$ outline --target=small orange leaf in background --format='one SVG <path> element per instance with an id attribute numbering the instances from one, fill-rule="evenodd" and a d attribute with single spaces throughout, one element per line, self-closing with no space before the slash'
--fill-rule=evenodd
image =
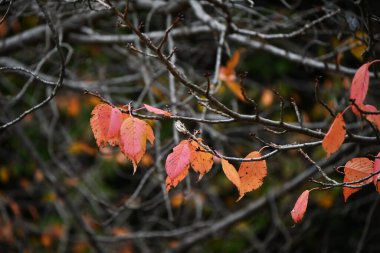
<path id="1" fill-rule="evenodd" d="M 326 153 L 327 153 L 327 157 L 328 157 L 333 153 L 337 151 L 343 143 L 345 138 L 346 131 L 345 126 L 345 124 L 342 113 L 338 113 L 338 114 L 334 120 L 329 130 L 326 134 L 322 142 L 322 146 Z"/>
<path id="2" fill-rule="evenodd" d="M 75 155 L 81 154 L 94 155 L 97 153 L 97 150 L 93 147 L 83 142 L 78 141 L 70 144 L 70 145 L 68 148 L 69 153 Z"/>
<path id="3" fill-rule="evenodd" d="M 244 102 L 245 100 L 244 96 L 241 89 L 241 85 L 236 82 L 235 83 L 236 77 L 235 69 L 239 61 L 240 57 L 240 51 L 238 50 L 234 52 L 234 53 L 230 60 L 227 62 L 226 66 L 221 66 L 219 72 L 219 80 L 223 81 L 226 85 L 235 95 L 237 97 L 242 101 Z"/>
<path id="4" fill-rule="evenodd" d="M 241 164 L 238 172 L 239 178 L 240 176 L 241 185 L 239 190 L 240 194 L 239 201 L 246 193 L 259 188 L 263 183 L 264 178 L 267 176 L 267 168 L 265 160 L 259 160 L 261 161 L 243 162 Z M 254 151 L 250 153 L 244 158 L 258 158 L 262 156 L 260 152 Z"/>
<path id="5" fill-rule="evenodd" d="M 98 105 L 93 109 L 90 121 L 90 124 L 96 140 L 99 147 L 104 147 L 108 143 L 113 146 L 118 145 L 119 141 L 119 133 L 120 127 L 124 119 L 128 118 L 128 115 L 124 114 L 118 109 L 111 106 L 107 104 L 103 103 Z"/>
<path id="6" fill-rule="evenodd" d="M 372 123 L 377 127 L 378 131 L 380 131 L 380 115 L 378 114 L 368 114 L 367 116 L 366 114 L 366 119 Z M 378 110 L 375 106 L 371 105 L 364 105 L 364 111 L 369 112 L 377 112 Z"/>
<path id="7" fill-rule="evenodd" d="M 378 174 L 373 176 L 373 182 L 376 188 L 376 189 L 380 194 L 380 174 Z M 373 173 L 376 173 L 380 171 L 380 158 L 375 158 L 374 165 Z M 379 156 L 380 156 L 380 152 L 376 155 Z"/>
<path id="8" fill-rule="evenodd" d="M 207 152 L 205 152 L 205 149 L 199 145 L 196 141 L 192 140 L 190 143 L 189 147 L 191 148 L 191 152 L 190 161 L 192 167 L 195 172 L 200 173 L 199 180 L 203 177 L 203 175 L 207 173 L 212 167 L 213 163 L 213 155 Z M 200 141 L 202 141 L 201 138 Z"/>
<path id="9" fill-rule="evenodd" d="M 142 120 L 138 119 L 134 117 L 129 117 L 124 120 L 120 128 L 120 149 L 127 159 L 131 160 L 134 168 L 134 174 L 136 171 L 137 165 L 140 161 L 144 155 L 146 151 L 146 142 L 148 139 L 152 145 L 154 141 L 154 136 L 153 131 L 149 124 Z"/>
<path id="10" fill-rule="evenodd" d="M 223 159 L 221 159 L 222 167 L 223 171 L 226 176 L 238 189 L 240 191 L 241 184 L 238 172 L 236 170 L 233 165 L 230 164 L 227 160 Z"/>
<path id="11" fill-rule="evenodd" d="M 307 208 L 310 190 L 305 190 L 299 197 L 296 202 L 293 209 L 292 208 L 291 215 L 293 220 L 295 224 L 301 221 L 303 218 Z"/>
<path id="12" fill-rule="evenodd" d="M 78 96 L 69 96 L 68 98 L 68 102 L 67 111 L 68 115 L 72 117 L 77 117 L 80 112 L 80 101 Z"/>
<path id="13" fill-rule="evenodd" d="M 359 180 L 369 176 L 373 171 L 374 169 L 374 165 L 373 161 L 372 161 L 367 158 L 353 158 L 345 164 L 344 171 L 345 174 L 344 178 L 344 182 L 350 182 Z M 360 190 L 362 188 L 355 188 L 343 187 L 343 193 L 345 201 L 354 193 Z M 362 186 L 370 183 L 374 180 L 370 178 L 360 183 L 354 184 L 351 185 L 353 186 Z"/>
<path id="14" fill-rule="evenodd" d="M 147 108 L 145 109 L 152 113 L 159 115 L 166 116 L 171 116 L 172 114 L 170 112 L 162 110 L 158 108 L 145 104 L 144 103 L 144 107 Z"/>
<path id="15" fill-rule="evenodd" d="M 182 176 L 184 175 L 184 171 L 188 171 L 190 164 L 191 149 L 190 149 L 188 140 L 182 140 L 177 146 L 173 148 L 173 152 L 168 155 L 165 166 L 167 174 L 169 177 L 171 181 L 178 180 L 177 177 L 181 175 L 182 180 L 183 180 Z M 186 173 L 185 177 L 188 174 Z"/>

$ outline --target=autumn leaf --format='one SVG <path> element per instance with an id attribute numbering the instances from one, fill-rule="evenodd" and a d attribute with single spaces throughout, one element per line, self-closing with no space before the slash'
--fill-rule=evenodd
<path id="1" fill-rule="evenodd" d="M 328 157 L 333 153 L 337 151 L 344 142 L 346 132 L 344 119 L 342 113 L 338 113 L 338 115 L 337 115 L 325 136 L 322 142 L 322 146 L 326 153 L 327 153 L 327 157 Z"/>
<path id="2" fill-rule="evenodd" d="M 350 91 L 350 98 L 351 100 L 355 100 L 355 104 L 360 108 L 362 107 L 368 91 L 370 75 L 369 74 L 369 70 L 368 70 L 371 64 L 375 63 L 380 61 L 380 60 L 376 60 L 362 65 L 356 72 L 352 81 Z M 360 112 L 354 107 L 356 106 L 352 106 L 352 110 L 355 115 L 359 117 L 360 117 Z"/>
<path id="3" fill-rule="evenodd" d="M 377 191 L 380 193 L 380 174 L 378 174 L 373 176 L 373 182 L 375 186 Z M 380 171 L 380 158 L 375 158 L 374 165 L 373 173 L 376 173 Z M 380 151 L 377 155 L 379 157 L 380 155 Z"/>
<path id="4" fill-rule="evenodd" d="M 348 182 L 357 181 L 369 176 L 372 173 L 374 169 L 374 165 L 372 161 L 367 158 L 353 158 L 345 164 L 344 171 L 345 175 L 343 180 L 346 184 Z M 354 193 L 360 190 L 362 188 L 355 188 L 343 187 L 343 193 L 345 201 Z M 370 183 L 374 180 L 370 178 L 360 183 L 354 184 L 350 184 L 353 186 L 362 186 Z"/>
<path id="5" fill-rule="evenodd" d="M 185 179 L 188 174 L 189 170 L 189 166 L 186 166 L 188 167 L 184 169 L 181 174 L 180 174 L 176 177 L 173 179 L 172 179 L 168 176 L 167 175 L 166 182 L 166 191 L 168 191 L 172 188 L 175 188 L 179 183 Z"/>
<path id="6" fill-rule="evenodd" d="M 366 119 L 372 123 L 377 127 L 378 131 L 380 131 L 380 114 L 367 114 L 366 117 Z M 371 105 L 364 105 L 364 106 L 363 110 L 367 112 L 377 112 L 378 110 L 375 106 Z"/>
<path id="7" fill-rule="evenodd" d="M 230 164 L 227 160 L 223 159 L 221 159 L 222 167 L 223 171 L 226 176 L 238 189 L 240 191 L 241 184 L 238 172 L 236 170 L 233 165 Z"/>
<path id="8" fill-rule="evenodd" d="M 203 175 L 207 173 L 212 167 L 213 163 L 213 155 L 207 152 L 205 152 L 205 149 L 196 142 L 197 141 L 192 140 L 189 146 L 191 150 L 190 160 L 191 166 L 195 172 L 200 173 L 199 180 L 203 177 Z M 201 139 L 198 140 L 202 141 Z"/>
<path id="9" fill-rule="evenodd" d="M 166 160 L 166 164 L 165 165 L 166 171 L 170 179 L 173 181 L 184 172 L 184 171 L 189 169 L 190 163 L 191 150 L 189 146 L 189 141 L 187 140 L 182 140 L 175 148 L 174 146 L 173 152 L 169 154 Z"/>
<path id="10" fill-rule="evenodd" d="M 296 202 L 291 212 L 291 215 L 293 220 L 295 224 L 301 221 L 303 218 L 307 208 L 310 190 L 305 190 L 299 197 Z"/>
<path id="11" fill-rule="evenodd" d="M 91 114 L 90 124 L 98 146 L 103 147 L 108 143 L 113 146 L 118 145 L 119 143 L 119 131 L 122 123 L 124 119 L 128 118 L 128 115 L 124 114 L 117 108 L 111 106 L 107 104 L 103 103 L 96 106 L 93 110 Z"/>
<path id="12" fill-rule="evenodd" d="M 240 57 L 240 51 L 238 50 L 234 52 L 234 53 L 230 60 L 227 62 L 226 66 L 221 66 L 219 72 L 219 80 L 223 81 L 228 88 L 242 101 L 244 102 L 245 100 L 242 90 L 241 85 L 236 82 L 236 76 L 235 69 L 239 61 Z"/>
<path id="13" fill-rule="evenodd" d="M 137 166 L 141 159 L 144 155 L 146 151 L 146 141 L 148 140 L 152 145 L 154 141 L 154 136 L 153 131 L 149 124 L 142 120 L 138 119 L 134 117 L 129 117 L 124 120 L 121 126 L 120 131 L 120 149 L 127 159 L 131 160 L 134 168 L 134 173 L 136 172 Z"/>
<path id="14" fill-rule="evenodd" d="M 241 183 L 239 191 L 240 192 L 240 196 L 238 200 L 240 200 L 246 193 L 259 188 L 263 183 L 264 178 L 267 176 L 267 168 L 265 160 L 259 160 L 261 161 L 243 162 L 241 164 L 238 173 Z M 250 153 L 244 158 L 258 158 L 262 156 L 260 152 L 254 151 Z"/>
<path id="15" fill-rule="evenodd" d="M 155 114 L 165 116 L 172 116 L 172 114 L 170 112 L 162 110 L 158 108 L 145 104 L 144 105 L 144 106 L 146 109 L 148 111 Z"/>

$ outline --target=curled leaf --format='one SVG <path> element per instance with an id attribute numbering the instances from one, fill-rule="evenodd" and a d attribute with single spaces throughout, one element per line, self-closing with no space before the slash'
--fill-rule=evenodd
<path id="1" fill-rule="evenodd" d="M 367 177 L 372 173 L 374 169 L 374 165 L 373 161 L 372 161 L 367 158 L 353 158 L 345 164 L 344 171 L 345 175 L 344 177 L 344 181 L 345 183 L 355 181 L 357 181 Z M 345 201 L 354 193 L 360 190 L 362 188 L 355 188 L 343 187 L 343 193 Z M 370 178 L 360 183 L 352 184 L 350 185 L 354 186 L 363 186 L 370 183 L 374 179 Z"/>
<path id="2" fill-rule="evenodd" d="M 222 167 L 223 171 L 226 176 L 238 189 L 240 192 L 240 188 L 241 184 L 238 172 L 236 170 L 233 165 L 230 164 L 227 160 L 223 159 L 221 159 Z"/>
<path id="3" fill-rule="evenodd" d="M 184 172 L 184 171 L 189 169 L 191 152 L 189 145 L 189 141 L 187 140 L 182 140 L 175 148 L 174 146 L 173 152 L 168 155 L 165 166 L 167 174 L 172 181 L 174 180 Z"/>
<path id="4" fill-rule="evenodd" d="M 241 164 L 238 172 L 239 178 L 240 176 L 241 185 L 239 190 L 240 194 L 239 201 L 246 193 L 259 188 L 263 183 L 264 178 L 267 176 L 267 166 L 265 160 L 259 160 L 261 161 L 243 162 Z M 262 156 L 260 152 L 254 151 L 250 153 L 244 158 L 258 158 Z"/>
<path id="5" fill-rule="evenodd" d="M 338 114 L 334 120 L 329 130 L 326 134 L 322 142 L 322 146 L 325 151 L 326 152 L 328 157 L 333 153 L 337 151 L 344 142 L 346 132 L 345 125 L 345 124 L 342 113 L 338 113 Z"/>
<path id="6" fill-rule="evenodd" d="M 295 224 L 301 221 L 302 220 L 307 209 L 308 201 L 310 190 L 305 190 L 299 197 L 296 202 L 291 212 L 291 215 L 293 220 Z"/>
<path id="7" fill-rule="evenodd" d="M 159 115 L 166 116 L 171 116 L 172 114 L 170 112 L 162 110 L 158 108 L 145 104 L 144 103 L 144 107 L 147 108 L 145 109 L 152 113 Z"/>

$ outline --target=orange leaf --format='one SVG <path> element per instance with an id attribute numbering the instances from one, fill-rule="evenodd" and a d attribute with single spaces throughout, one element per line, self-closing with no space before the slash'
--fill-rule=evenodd
<path id="1" fill-rule="evenodd" d="M 240 192 L 241 183 L 240 180 L 238 173 L 234 167 L 234 166 L 230 164 L 227 160 L 223 159 L 221 159 L 222 167 L 223 171 L 228 179 L 237 187 Z"/>
<path id="2" fill-rule="evenodd" d="M 195 172 L 200 173 L 199 180 L 203 177 L 203 175 L 207 173 L 212 167 L 213 163 L 213 155 L 207 152 L 205 152 L 205 149 L 199 145 L 196 141 L 192 140 L 190 143 L 191 152 L 190 161 L 192 167 Z M 200 141 L 202 141 L 201 138 Z"/>
<path id="3" fill-rule="evenodd" d="M 226 66 L 221 66 L 220 70 L 219 71 L 219 78 L 221 81 L 225 81 L 229 80 L 232 81 L 236 79 L 235 70 L 240 58 L 240 51 L 238 50 L 234 52 L 234 53 L 230 60 L 227 62 Z"/>
<path id="4" fill-rule="evenodd" d="M 173 152 L 168 155 L 165 166 L 167 174 L 172 181 L 176 180 L 176 178 L 183 174 L 184 171 L 189 169 L 190 163 L 191 150 L 189 146 L 189 141 L 187 140 L 182 140 L 175 148 L 174 146 Z"/>
<path id="5" fill-rule="evenodd" d="M 146 151 L 146 144 L 147 138 L 152 145 L 154 141 L 154 136 L 153 131 L 150 126 L 146 122 L 136 118 L 132 117 L 128 117 L 128 118 L 124 120 L 121 126 L 120 131 L 120 149 L 127 158 L 132 161 L 134 169 L 134 173 L 136 172 L 137 166 Z"/>
<path id="6" fill-rule="evenodd" d="M 159 115 L 166 116 L 171 116 L 172 114 L 172 113 L 160 109 L 146 104 L 144 104 L 145 109 L 152 113 Z"/>
<path id="7" fill-rule="evenodd" d="M 183 170 L 181 174 L 179 174 L 176 178 L 172 179 L 168 176 L 167 175 L 166 182 L 166 189 L 168 192 L 171 188 L 175 188 L 179 183 L 185 179 L 188 174 L 189 170 L 189 166 Z"/>
<path id="8" fill-rule="evenodd" d="M 118 145 L 119 143 L 119 133 L 120 127 L 124 119 L 128 117 L 128 115 L 124 114 L 117 108 L 111 106 L 107 104 L 103 103 L 96 106 L 93 110 L 91 114 L 90 124 L 96 140 L 99 147 L 104 147 L 108 143 L 113 146 Z"/>
<path id="9" fill-rule="evenodd" d="M 238 99 L 244 102 L 246 101 L 243 94 L 242 88 L 240 84 L 234 81 L 230 80 L 226 80 L 225 83 L 227 87 L 231 90 Z"/>
<path id="10" fill-rule="evenodd" d="M 241 164 L 238 173 L 241 183 L 240 190 L 240 196 L 238 200 L 240 200 L 246 193 L 259 188 L 263 183 L 264 178 L 267 176 L 267 168 L 265 160 L 259 160 L 261 161 L 243 162 Z M 244 158 L 258 158 L 262 156 L 260 152 L 254 151 L 250 153 Z"/>
<path id="11" fill-rule="evenodd" d="M 345 183 L 359 180 L 369 176 L 373 171 L 374 169 L 374 165 L 373 161 L 372 161 L 367 158 L 353 158 L 345 164 L 344 173 L 345 173 L 344 180 Z M 360 188 L 355 188 L 343 187 L 343 195 L 346 202 L 350 195 L 360 190 Z M 354 184 L 350 184 L 353 186 L 362 186 L 370 183 L 374 180 L 370 178 L 360 183 Z"/>
<path id="12" fill-rule="evenodd" d="M 326 153 L 327 153 L 327 157 L 328 157 L 333 153 L 337 151 L 343 143 L 345 138 L 346 131 L 345 128 L 345 124 L 342 113 L 338 113 L 338 114 L 334 120 L 329 130 L 325 136 L 322 142 L 322 146 Z"/>
<path id="13" fill-rule="evenodd" d="M 296 223 L 300 222 L 303 218 L 307 208 L 309 195 L 310 190 L 305 190 L 299 197 L 296 202 L 291 212 L 292 220 L 293 218 L 294 223 Z"/>
<path id="14" fill-rule="evenodd" d="M 226 68 L 229 70 L 234 70 L 238 64 L 240 59 L 240 51 L 238 50 L 236 50 L 229 61 L 227 63 Z"/>

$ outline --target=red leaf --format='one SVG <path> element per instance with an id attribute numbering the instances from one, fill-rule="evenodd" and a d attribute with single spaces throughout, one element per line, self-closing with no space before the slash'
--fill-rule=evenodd
<path id="1" fill-rule="evenodd" d="M 186 170 L 190 169 L 189 168 L 191 151 L 189 146 L 189 142 L 188 140 L 184 140 L 179 143 L 175 148 L 174 146 L 173 152 L 169 154 L 166 160 L 166 164 L 165 165 L 166 171 L 170 179 L 173 181 Z"/>
<path id="2" fill-rule="evenodd" d="M 159 115 L 166 116 L 171 116 L 172 114 L 170 112 L 162 110 L 158 108 L 145 104 L 144 103 L 144 107 L 147 108 L 145 109 L 152 113 Z"/>
<path id="3" fill-rule="evenodd" d="M 267 168 L 265 159 L 260 161 L 244 162 L 241 163 L 238 173 L 240 178 L 241 184 L 239 192 L 240 192 L 240 196 L 238 200 L 240 200 L 246 193 L 259 188 L 263 183 L 264 178 L 267 176 Z M 253 151 L 244 158 L 258 158 L 262 156 L 258 151 Z"/>
<path id="4" fill-rule="evenodd" d="M 126 119 L 129 115 L 124 114 L 117 108 L 111 106 L 107 104 L 103 103 L 96 106 L 93 110 L 91 114 L 90 124 L 96 140 L 99 147 L 104 147 L 108 143 L 113 146 L 119 144 L 119 133 L 120 127 L 124 119 Z"/>
<path id="5" fill-rule="evenodd" d="M 326 152 L 328 157 L 333 153 L 337 151 L 344 142 L 346 132 L 345 128 L 345 124 L 342 113 L 339 113 L 334 120 L 329 130 L 325 136 L 322 142 L 322 146 L 325 151 Z"/>
<path id="6" fill-rule="evenodd" d="M 367 114 L 366 117 L 366 119 L 375 125 L 380 132 L 380 115 L 378 114 Z M 364 105 L 363 110 L 367 112 L 376 112 L 378 111 L 376 107 L 372 105 Z"/>
<path id="7" fill-rule="evenodd" d="M 356 72 L 352 81 L 351 87 L 350 90 L 350 99 L 354 99 L 356 104 L 360 107 L 362 105 L 365 99 L 366 95 L 368 91 L 369 81 L 369 73 L 368 69 L 371 63 L 366 63 L 361 66 Z M 353 112 L 358 116 L 360 116 L 360 112 L 354 107 L 352 107 Z"/>
<path id="8" fill-rule="evenodd" d="M 221 158 L 222 168 L 226 176 L 238 189 L 240 192 L 240 188 L 241 184 L 238 172 L 236 170 L 233 165 L 232 165 L 226 160 Z"/>
<path id="9" fill-rule="evenodd" d="M 309 190 L 305 190 L 299 197 L 296 202 L 291 212 L 292 220 L 293 218 L 294 223 L 296 223 L 300 222 L 303 218 L 307 208 L 308 202 L 309 192 L 310 192 Z"/>
<path id="10" fill-rule="evenodd" d="M 195 172 L 200 173 L 199 180 L 203 177 L 203 175 L 207 173 L 212 167 L 213 163 L 213 155 L 207 152 L 204 151 L 206 150 L 195 141 L 193 139 L 190 143 L 189 147 L 191 148 L 191 152 L 190 161 L 192 167 Z M 198 140 L 202 141 L 201 139 Z"/>
<path id="11" fill-rule="evenodd" d="M 136 172 L 137 166 L 141 159 L 144 155 L 146 151 L 146 144 L 147 138 L 152 145 L 154 141 L 154 136 L 152 128 L 145 121 L 132 117 L 128 117 L 122 124 L 120 130 L 120 148 L 123 153 L 126 157 L 128 159 L 132 161 L 134 169 L 134 173 Z"/>
<path id="12" fill-rule="evenodd" d="M 364 178 L 369 176 L 373 171 L 374 169 L 374 165 L 372 161 L 367 158 L 353 158 L 345 164 L 344 172 L 345 174 L 343 182 L 350 182 L 360 180 Z M 343 193 L 345 201 L 354 193 L 360 190 L 362 188 L 355 188 L 343 187 Z M 360 183 L 354 184 L 350 184 L 353 186 L 363 186 L 370 183 L 374 180 L 370 178 Z"/>
<path id="13" fill-rule="evenodd" d="M 373 176 L 373 182 L 375 186 L 377 191 L 380 193 L 380 174 L 378 174 Z M 380 170 L 380 158 L 375 158 L 374 165 L 373 173 L 379 172 Z M 380 156 L 380 152 L 376 155 L 379 156 Z"/>
<path id="14" fill-rule="evenodd" d="M 359 106 L 361 108 L 366 97 L 368 91 L 369 81 L 370 76 L 369 75 L 369 71 L 368 69 L 370 65 L 379 61 L 380 61 L 380 60 L 377 60 L 364 64 L 358 69 L 353 78 L 350 90 L 350 99 L 354 99 L 355 100 L 355 104 Z M 353 113 L 359 117 L 360 117 L 360 112 L 353 106 L 352 105 L 352 109 Z"/>

